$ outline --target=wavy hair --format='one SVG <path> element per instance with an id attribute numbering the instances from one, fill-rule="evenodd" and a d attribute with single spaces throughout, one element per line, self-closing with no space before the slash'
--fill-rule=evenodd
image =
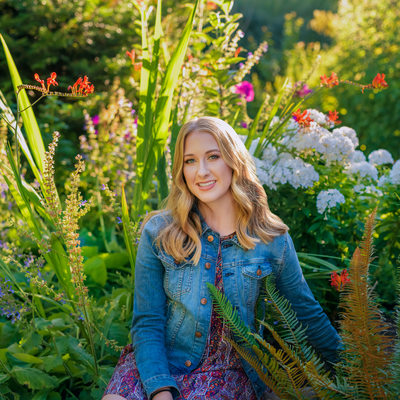
<path id="1" fill-rule="evenodd" d="M 227 123 L 215 117 L 201 117 L 191 120 L 183 125 L 178 135 L 175 148 L 174 161 L 172 169 L 172 185 L 163 209 L 149 214 L 146 221 L 153 215 L 162 212 L 166 212 L 172 217 L 172 221 L 161 230 L 157 238 L 157 245 L 161 247 L 178 261 L 191 257 L 191 261 L 198 264 L 201 253 L 201 245 L 200 236 L 202 231 L 200 217 L 193 209 L 196 199 L 188 189 L 183 174 L 185 138 L 192 132 L 208 133 L 212 135 L 217 143 L 223 159 L 232 170 L 232 181 L 230 189 L 234 200 L 237 212 L 236 236 L 244 249 L 252 249 L 260 240 L 265 243 L 269 243 L 275 237 L 287 232 L 288 228 L 279 217 L 272 213 L 269 208 L 266 194 L 256 174 L 256 168 L 251 156 L 242 141 L 232 127 Z"/>

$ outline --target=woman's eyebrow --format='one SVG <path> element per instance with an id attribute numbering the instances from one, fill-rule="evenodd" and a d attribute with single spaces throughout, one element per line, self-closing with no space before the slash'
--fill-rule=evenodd
<path id="1" fill-rule="evenodd" d="M 220 150 L 218 149 L 213 149 L 206 151 L 205 155 L 206 154 L 216 152 L 220 152 Z M 189 153 L 188 154 L 184 154 L 184 157 L 189 156 L 193 156 L 196 154 Z"/>

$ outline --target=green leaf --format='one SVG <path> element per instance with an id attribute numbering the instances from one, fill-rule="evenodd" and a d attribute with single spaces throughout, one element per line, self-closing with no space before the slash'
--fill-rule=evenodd
<path id="1" fill-rule="evenodd" d="M 0 384 L 2 384 L 9 380 L 10 378 L 10 376 L 9 375 L 0 373 Z"/>
<path id="2" fill-rule="evenodd" d="M 39 364 L 43 363 L 43 360 L 41 358 L 25 353 L 13 353 L 13 356 L 19 360 L 30 364 Z"/>
<path id="3" fill-rule="evenodd" d="M 94 281 L 102 286 L 104 286 L 107 280 L 107 269 L 104 260 L 100 257 L 102 256 L 96 256 L 88 259 L 84 264 L 84 272 L 94 280 Z"/>
<path id="4" fill-rule="evenodd" d="M 121 201 L 122 214 L 123 228 L 124 240 L 125 244 L 128 254 L 129 260 L 131 267 L 131 274 L 132 284 L 134 284 L 135 259 L 135 248 L 130 238 L 129 231 L 130 221 L 128 205 L 126 199 L 125 193 L 124 186 L 122 186 Z"/>
<path id="5" fill-rule="evenodd" d="M 18 99 L 20 110 L 27 109 L 21 113 L 22 117 L 30 148 L 31 148 L 36 164 L 41 172 L 43 173 L 44 169 L 43 165 L 43 161 L 45 157 L 45 150 L 42 138 L 34 113 L 27 95 L 25 89 L 20 91 Z M 8 66 L 13 84 L 14 90 L 16 93 L 18 91 L 17 87 L 22 84 L 22 82 L 15 64 L 7 45 L 2 35 L 0 33 L 0 40 L 2 43 Z"/>
<path id="6" fill-rule="evenodd" d="M 24 368 L 16 366 L 12 368 L 11 373 L 18 383 L 29 386 L 27 387 L 34 390 L 47 389 L 52 389 L 56 387 L 58 382 L 57 379 L 51 376 L 40 370 L 33 368 Z"/>
<path id="7" fill-rule="evenodd" d="M 81 249 L 83 257 L 90 258 L 98 254 L 98 246 L 82 246 Z"/>

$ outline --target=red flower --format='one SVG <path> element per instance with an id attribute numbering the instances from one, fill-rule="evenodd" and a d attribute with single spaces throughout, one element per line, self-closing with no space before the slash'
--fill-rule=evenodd
<path id="1" fill-rule="evenodd" d="M 36 72 L 34 75 L 34 79 L 40 83 L 42 87 L 42 88 L 46 90 L 45 83 L 44 85 L 44 80 L 41 80 L 38 74 Z"/>
<path id="2" fill-rule="evenodd" d="M 339 113 L 335 110 L 333 111 L 329 111 L 328 118 L 329 120 L 335 124 L 340 124 L 342 121 L 339 120 Z"/>
<path id="3" fill-rule="evenodd" d="M 339 274 L 335 271 L 331 273 L 331 286 L 333 286 L 337 291 L 341 291 L 344 287 L 346 284 L 350 282 L 350 277 L 349 279 L 348 273 L 346 269 L 345 269 Z"/>
<path id="4" fill-rule="evenodd" d="M 68 89 L 72 91 L 72 94 L 77 95 L 81 95 L 86 96 L 89 94 L 94 92 L 94 85 L 90 82 L 88 81 L 88 77 L 85 75 L 83 79 L 80 76 L 76 81 L 73 86 L 69 86 Z"/>
<path id="5" fill-rule="evenodd" d="M 385 80 L 385 75 L 383 72 L 382 74 L 378 73 L 377 74 L 373 80 L 372 83 L 372 87 L 378 89 L 380 89 L 388 87 L 388 85 L 386 81 Z"/>
<path id="6" fill-rule="evenodd" d="M 242 49 L 241 47 L 238 47 L 235 52 L 234 55 L 234 57 L 238 57 L 238 56 Z"/>
<path id="7" fill-rule="evenodd" d="M 320 77 L 321 85 L 330 88 L 339 84 L 339 80 L 335 72 L 332 72 L 330 77 L 329 78 L 325 75 L 321 75 Z"/>
<path id="8" fill-rule="evenodd" d="M 47 90 L 48 92 L 51 85 L 58 86 L 58 84 L 55 79 L 56 79 L 57 75 L 55 72 L 52 72 L 50 77 L 48 78 L 47 79 Z"/>
<path id="9" fill-rule="evenodd" d="M 295 121 L 302 127 L 305 128 L 305 127 L 309 127 L 311 122 L 313 122 L 313 120 L 308 115 L 308 111 L 306 110 L 302 112 L 301 111 L 299 108 L 297 111 L 292 113 L 292 116 Z"/>
<path id="10" fill-rule="evenodd" d="M 126 51 L 126 55 L 131 59 L 132 64 L 134 64 L 135 60 L 135 52 L 133 48 L 131 51 L 132 52 Z"/>
<path id="11" fill-rule="evenodd" d="M 206 6 L 208 10 L 216 10 L 218 6 L 217 5 L 215 2 L 211 1 L 207 1 Z"/>

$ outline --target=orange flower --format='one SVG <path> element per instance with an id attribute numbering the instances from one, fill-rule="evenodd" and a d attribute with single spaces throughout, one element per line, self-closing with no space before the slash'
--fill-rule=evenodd
<path id="1" fill-rule="evenodd" d="M 372 87 L 378 89 L 380 89 L 388 87 L 388 85 L 386 81 L 385 80 L 385 75 L 383 72 L 382 74 L 378 73 L 377 74 L 373 80 L 372 83 Z"/>
<path id="2" fill-rule="evenodd" d="M 88 77 L 85 75 L 83 79 L 80 76 L 76 81 L 73 86 L 69 86 L 68 89 L 72 91 L 72 94 L 77 95 L 81 95 L 86 96 L 94 92 L 94 85 L 90 82 L 88 81 Z"/>
<path id="3" fill-rule="evenodd" d="M 346 269 L 345 269 L 339 274 L 335 271 L 331 273 L 331 286 L 333 286 L 337 291 L 341 291 L 344 287 L 346 284 L 350 282 L 350 277 L 349 279 L 348 273 Z"/>
<path id="4" fill-rule="evenodd" d="M 339 80 L 335 72 L 332 72 L 330 78 L 326 77 L 326 75 L 321 75 L 320 78 L 321 86 L 325 86 L 329 88 L 331 88 L 339 84 Z"/>
<path id="5" fill-rule="evenodd" d="M 45 84 L 43 79 L 42 81 L 37 73 L 34 74 L 34 79 L 40 83 L 42 87 L 42 88 L 46 90 Z"/>
<path id="6" fill-rule="evenodd" d="M 308 115 L 308 111 L 306 110 L 302 112 L 301 111 L 299 108 L 297 111 L 292 113 L 292 115 L 294 119 L 301 127 L 306 128 L 304 127 L 309 127 L 311 122 L 313 122 L 313 121 Z"/>
<path id="7" fill-rule="evenodd" d="M 130 52 L 128 51 L 126 51 L 126 55 L 131 59 L 132 64 L 134 64 L 135 60 L 135 52 L 133 48 Z"/>
<path id="8" fill-rule="evenodd" d="M 238 56 L 242 49 L 241 47 L 238 47 L 235 52 L 234 55 L 234 57 L 238 57 Z"/>
<path id="9" fill-rule="evenodd" d="M 333 111 L 329 111 L 328 118 L 329 120 L 335 124 L 340 124 L 342 121 L 339 120 L 339 113 L 335 110 Z"/>
<path id="10" fill-rule="evenodd" d="M 56 79 L 57 75 L 55 72 L 52 72 L 50 77 L 48 78 L 47 79 L 47 90 L 48 92 L 51 85 L 58 86 L 58 84 L 55 79 Z"/>
<path id="11" fill-rule="evenodd" d="M 207 1 L 206 6 L 208 10 L 216 10 L 218 6 L 217 5 L 215 2 L 211 1 Z"/>

